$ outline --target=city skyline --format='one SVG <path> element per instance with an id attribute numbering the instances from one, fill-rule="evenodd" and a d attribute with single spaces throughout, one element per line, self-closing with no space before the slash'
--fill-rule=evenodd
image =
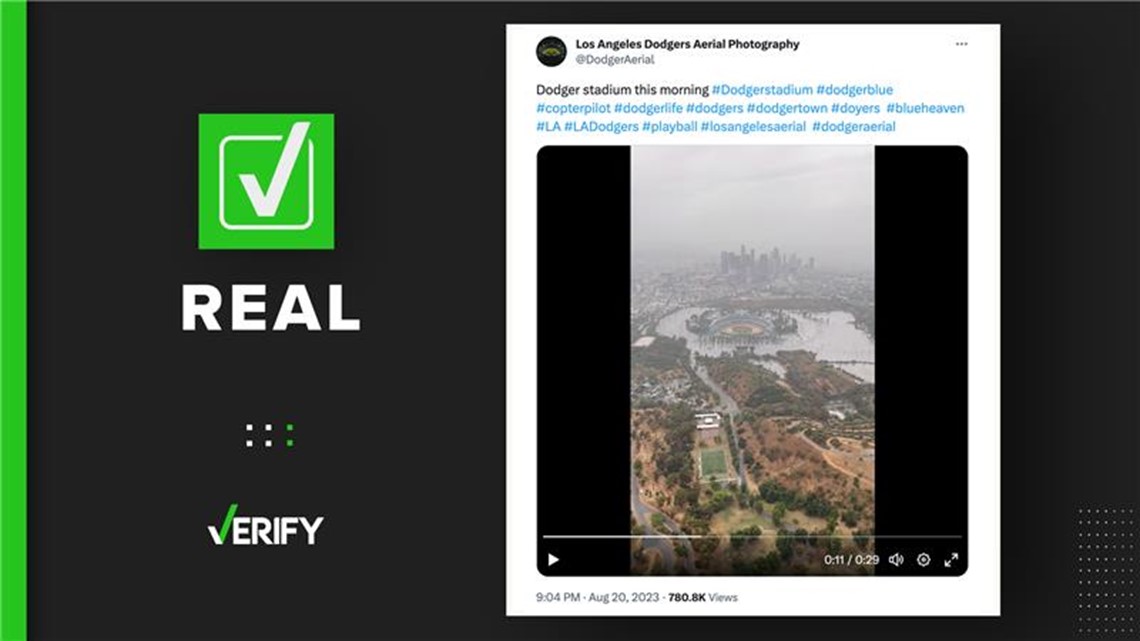
<path id="1" fill-rule="evenodd" d="M 874 269 L 874 150 L 870 147 L 794 147 L 713 146 L 707 147 L 634 147 L 631 160 L 631 256 L 634 263 L 714 263 L 723 271 L 723 253 L 744 244 L 767 256 L 776 248 L 786 255 L 797 254 L 805 263 L 812 256 L 820 269 L 866 271 Z"/>

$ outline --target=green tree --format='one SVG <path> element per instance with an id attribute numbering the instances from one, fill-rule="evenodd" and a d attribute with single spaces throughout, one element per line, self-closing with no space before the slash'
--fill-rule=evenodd
<path id="1" fill-rule="evenodd" d="M 844 523 L 847 527 L 852 528 L 856 526 L 858 521 L 858 513 L 853 509 L 849 509 L 844 512 L 842 517 Z"/>
<path id="2" fill-rule="evenodd" d="M 781 559 L 785 561 L 789 560 L 794 554 L 795 543 L 794 538 L 781 532 L 777 536 L 776 547 Z"/>
<path id="3" fill-rule="evenodd" d="M 779 502 L 774 506 L 772 513 L 772 518 L 773 522 L 777 527 L 781 526 L 787 511 L 787 507 L 783 502 Z"/>
<path id="4" fill-rule="evenodd" d="M 752 540 L 762 534 L 761 528 L 754 524 L 747 527 L 737 530 L 732 533 L 730 541 L 733 549 L 739 549 Z"/>

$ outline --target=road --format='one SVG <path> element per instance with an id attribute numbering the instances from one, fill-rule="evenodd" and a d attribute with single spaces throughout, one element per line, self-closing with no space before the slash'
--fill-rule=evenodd
<path id="1" fill-rule="evenodd" d="M 652 507 L 647 505 L 641 500 L 639 483 L 635 472 L 631 466 L 630 473 L 631 507 L 635 519 L 646 534 L 661 534 L 666 535 L 682 533 L 681 526 L 667 515 Z M 695 574 L 694 557 L 690 541 L 686 539 L 642 538 L 643 549 L 658 549 L 665 564 L 665 570 L 667 574 L 673 574 L 678 558 L 674 548 L 674 541 L 679 542 L 689 550 L 689 554 L 683 559 L 683 565 L 690 574 Z M 658 532 L 652 524 L 652 514 L 660 514 L 665 525 L 670 531 Z M 631 461 L 634 458 L 631 450 Z"/>
<path id="2" fill-rule="evenodd" d="M 647 534 L 679 534 L 683 532 L 680 525 L 664 513 L 642 502 L 639 483 L 632 465 L 635 455 L 631 446 L 631 465 L 630 474 L 631 508 L 635 520 Z M 719 397 L 716 409 L 726 416 L 725 428 L 735 444 L 738 477 L 742 483 L 745 478 L 743 460 L 739 439 L 735 427 L 735 420 L 740 412 L 737 402 L 712 379 L 705 368 L 696 366 L 695 352 L 691 352 L 691 366 L 696 375 Z M 689 554 L 682 559 L 685 569 L 691 574 L 695 574 L 694 555 L 690 541 L 686 539 L 645 538 L 641 540 L 644 549 L 658 549 L 665 564 L 665 569 L 668 574 L 673 574 L 678 558 L 673 545 L 674 541 L 679 542 L 689 550 Z M 653 527 L 652 518 L 653 513 L 660 514 L 666 527 L 670 531 L 659 532 Z"/>
<path id="3" fill-rule="evenodd" d="M 725 427 L 734 443 L 737 454 L 736 461 L 738 477 L 743 485 L 746 478 L 741 447 L 738 435 L 736 431 L 736 418 L 740 412 L 738 403 L 722 388 L 716 383 L 708 373 L 706 368 L 696 365 L 696 352 L 691 352 L 691 367 L 697 375 L 718 397 L 717 409 L 728 417 Z"/>

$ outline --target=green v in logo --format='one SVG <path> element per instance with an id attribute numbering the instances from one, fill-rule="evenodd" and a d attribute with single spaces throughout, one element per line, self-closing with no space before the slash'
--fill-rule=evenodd
<path id="1" fill-rule="evenodd" d="M 208 526 L 208 530 L 215 545 L 222 545 L 224 542 L 230 529 L 232 522 L 238 508 L 238 504 L 234 503 L 230 505 L 219 530 L 213 526 Z"/>

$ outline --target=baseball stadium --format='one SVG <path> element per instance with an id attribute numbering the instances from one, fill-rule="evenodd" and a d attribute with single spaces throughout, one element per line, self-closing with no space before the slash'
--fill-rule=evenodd
<path id="1" fill-rule="evenodd" d="M 706 336 L 724 340 L 739 340 L 746 342 L 757 340 L 767 335 L 773 334 L 773 328 L 770 320 L 752 314 L 737 312 L 719 318 L 713 321 L 706 332 Z"/>

